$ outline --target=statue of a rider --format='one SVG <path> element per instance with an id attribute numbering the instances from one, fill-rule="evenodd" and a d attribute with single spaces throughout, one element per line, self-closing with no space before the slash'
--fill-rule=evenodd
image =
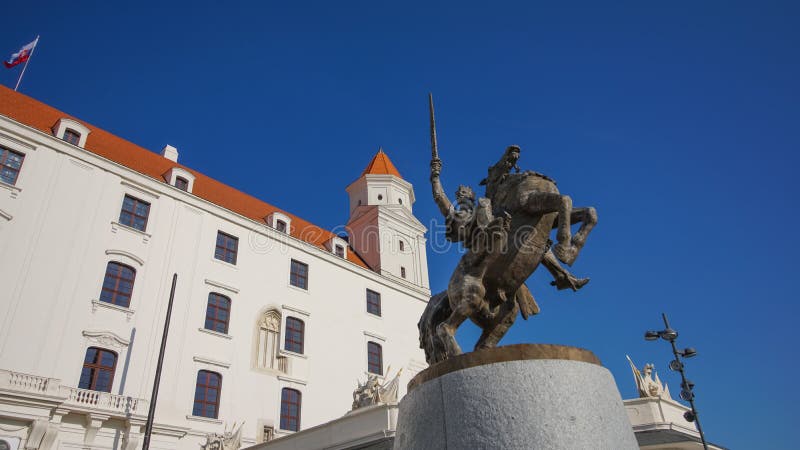
<path id="1" fill-rule="evenodd" d="M 438 156 L 432 99 L 430 99 L 432 154 L 430 178 L 434 200 L 445 218 L 447 239 L 462 244 L 466 251 L 450 279 L 447 291 L 433 296 L 420 320 L 420 342 L 429 363 L 435 363 L 462 352 L 455 339 L 455 330 L 468 318 L 483 329 L 483 334 L 476 345 L 476 349 L 494 347 L 513 323 L 519 310 L 525 318 L 540 311 L 524 282 L 541 262 L 555 279 L 551 284 L 560 289 L 578 290 L 588 282 L 588 278 L 576 278 L 559 264 L 559 260 L 572 265 L 597 219 L 593 207 L 573 210 L 571 199 L 559 193 L 552 179 L 532 171 L 520 173 L 517 163 L 521 151 L 517 145 L 508 147 L 498 163 L 489 168 L 489 176 L 480 183 L 486 186 L 486 198 L 475 198 L 472 188 L 460 185 L 455 194 L 455 205 L 447 198 L 440 180 L 442 162 Z M 558 229 L 556 245 L 550 248 L 549 232 L 554 227 Z M 581 229 L 572 237 L 570 225 L 582 221 Z"/>

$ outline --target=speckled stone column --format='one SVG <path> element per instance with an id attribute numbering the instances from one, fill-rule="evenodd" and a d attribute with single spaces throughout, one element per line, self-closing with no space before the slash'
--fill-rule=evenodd
<path id="1" fill-rule="evenodd" d="M 635 450 L 638 446 L 618 390 L 610 373 L 591 352 L 573 347 L 535 344 L 522 344 L 483 350 L 454 357 L 420 372 L 409 384 L 409 393 L 401 400 L 394 449 L 548 449 L 586 449 Z"/>

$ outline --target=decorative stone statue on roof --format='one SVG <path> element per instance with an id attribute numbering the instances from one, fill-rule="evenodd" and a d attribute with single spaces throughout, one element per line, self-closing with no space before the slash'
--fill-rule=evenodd
<path id="1" fill-rule="evenodd" d="M 226 430 L 222 433 L 211 433 L 206 435 L 206 444 L 202 445 L 204 450 L 238 450 L 241 446 L 241 435 L 243 423 L 237 428 L 235 422 L 230 430 Z"/>
<path id="2" fill-rule="evenodd" d="M 633 374 L 636 383 L 640 398 L 658 397 L 663 399 L 672 400 L 670 395 L 668 386 L 659 379 L 657 373 L 654 374 L 654 365 L 647 363 L 640 372 L 629 356 L 626 355 L 631 367 Z"/>
<path id="3" fill-rule="evenodd" d="M 396 403 L 397 401 L 400 376 L 402 372 L 402 368 L 391 381 L 381 384 L 378 376 L 371 373 L 365 383 L 358 382 L 358 386 L 353 393 L 353 398 L 352 411 L 359 408 L 379 404 Z"/>
<path id="4" fill-rule="evenodd" d="M 497 163 L 489 168 L 488 175 L 480 184 L 486 186 L 486 197 L 477 199 L 469 186 L 460 186 L 456 192 L 454 205 L 445 194 L 440 179 L 443 164 L 438 154 L 432 98 L 429 97 L 432 147 L 431 180 L 434 199 L 446 220 L 446 238 L 452 242 L 460 242 L 466 250 L 452 276 L 446 291 L 432 297 L 418 324 L 420 335 L 420 347 L 424 349 L 428 363 L 432 364 L 462 353 L 454 337 L 457 329 L 468 318 L 484 330 L 474 349 L 495 347 L 516 319 L 518 311 L 525 319 L 539 312 L 539 307 L 524 282 L 542 263 L 555 279 L 551 284 L 560 289 L 580 289 L 590 280 L 577 278 L 563 268 L 558 261 L 572 266 L 598 219 L 594 208 L 573 208 L 571 197 L 559 193 L 554 180 L 537 172 L 529 171 L 520 172 L 517 164 L 521 151 L 519 146 L 509 146 Z M 571 224 L 581 223 L 579 230 L 572 236 Z M 550 232 L 557 229 L 555 245 L 551 245 Z"/>

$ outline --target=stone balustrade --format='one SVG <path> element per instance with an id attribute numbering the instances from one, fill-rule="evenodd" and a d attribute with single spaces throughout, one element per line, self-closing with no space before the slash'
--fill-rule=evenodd
<path id="1" fill-rule="evenodd" d="M 67 394 L 66 405 L 72 405 L 126 414 L 147 414 L 148 403 L 146 400 L 103 392 L 77 388 L 73 387 L 62 386 L 62 390 L 66 391 Z"/>
<path id="2" fill-rule="evenodd" d="M 60 379 L 51 378 L 0 369 L 0 391 L 23 392 L 53 397 L 60 402 L 62 406 L 70 409 L 99 411 L 117 416 L 138 415 L 146 415 L 150 403 L 143 399 L 63 385 Z"/>

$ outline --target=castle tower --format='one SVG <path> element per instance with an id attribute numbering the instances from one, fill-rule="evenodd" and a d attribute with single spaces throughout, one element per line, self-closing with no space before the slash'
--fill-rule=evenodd
<path id="1" fill-rule="evenodd" d="M 351 246 L 366 262 L 370 267 L 385 276 L 396 278 L 428 290 L 429 286 L 424 232 L 427 230 L 413 215 L 412 206 L 415 201 L 413 186 L 402 177 L 387 155 L 381 148 L 367 166 L 359 178 L 346 188 L 350 199 L 350 216 L 347 226 Z"/>

